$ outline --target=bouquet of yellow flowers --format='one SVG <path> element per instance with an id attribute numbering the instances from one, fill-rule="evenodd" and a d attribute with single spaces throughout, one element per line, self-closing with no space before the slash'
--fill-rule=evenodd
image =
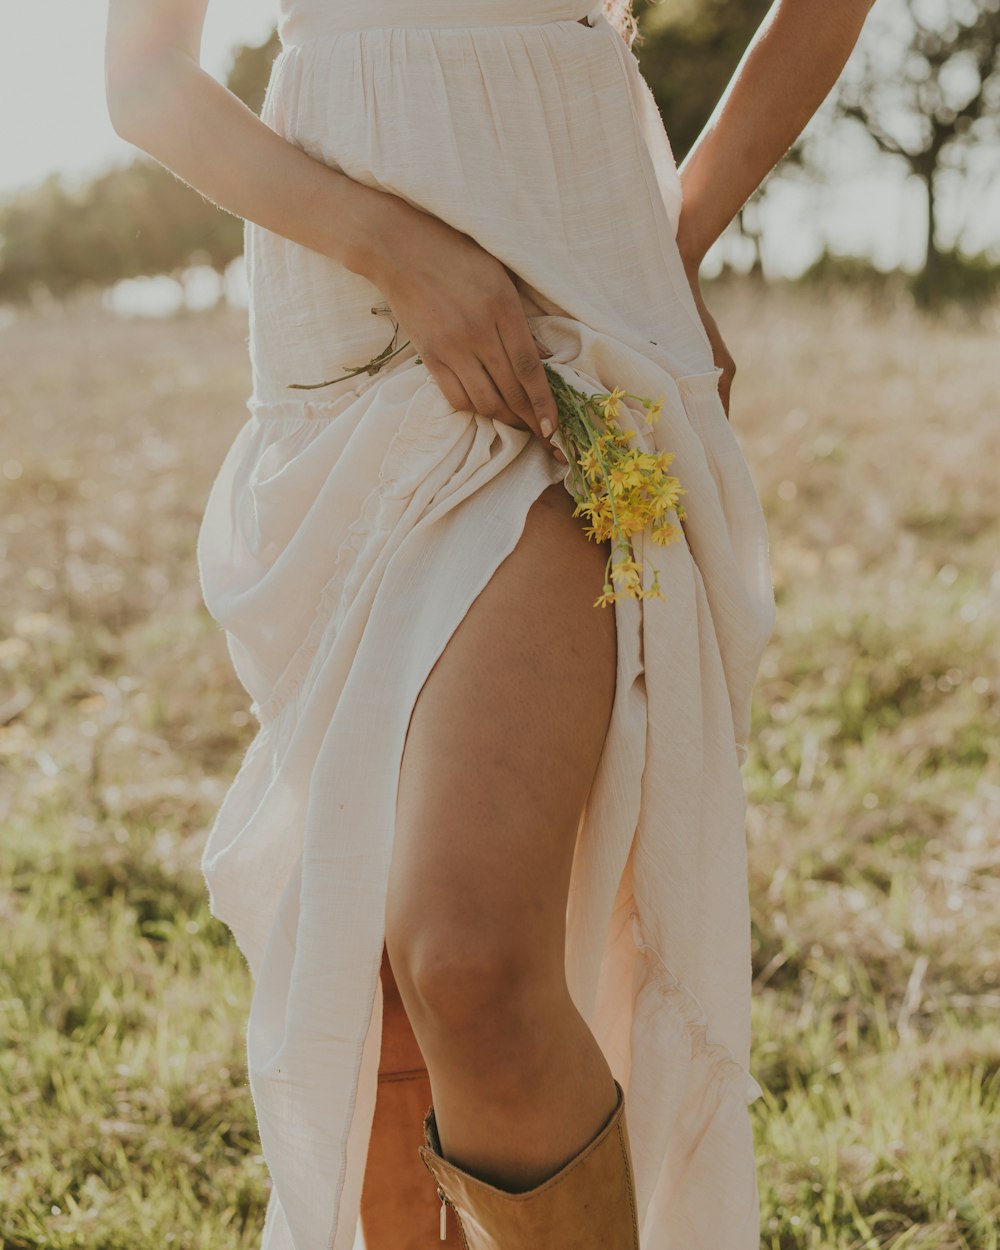
<path id="1" fill-rule="evenodd" d="M 645 453 L 628 443 L 637 431 L 620 427 L 624 399 L 635 399 L 645 410 L 645 421 L 651 427 L 659 417 L 664 400 L 644 398 L 615 387 L 610 393 L 585 393 L 572 386 L 553 367 L 543 363 L 558 409 L 557 435 L 562 435 L 564 453 L 571 466 L 571 491 L 577 505 L 573 516 L 587 515 L 590 522 L 584 532 L 597 543 L 613 539 L 603 592 L 593 604 L 604 608 L 624 598 L 663 598 L 657 569 L 651 587 L 642 589 L 642 565 L 635 561 L 631 535 L 649 526 L 653 542 L 664 546 L 680 538 L 679 528 L 668 518 L 671 513 L 680 521 L 686 516 L 678 498 L 685 493 L 677 478 L 666 473 L 674 458 L 673 452 Z M 397 346 L 398 325 L 389 346 L 364 365 L 346 366 L 343 376 L 315 384 L 290 383 L 290 389 L 318 389 L 363 373 L 372 376 L 409 345 L 409 340 Z M 387 306 L 375 306 L 372 313 L 389 312 Z"/>
<path id="2" fill-rule="evenodd" d="M 650 428 L 660 416 L 663 400 L 643 398 L 615 387 L 610 393 L 585 393 L 570 385 L 554 368 L 544 365 L 559 413 L 558 431 L 562 435 L 571 465 L 572 493 L 578 504 L 573 514 L 588 516 L 587 536 L 598 542 L 613 540 L 604 589 L 594 606 L 607 606 L 625 597 L 664 599 L 656 569 L 651 587 L 642 589 L 642 566 L 635 561 L 630 536 L 649 526 L 653 542 L 666 546 L 681 536 L 678 527 L 668 517 L 672 512 L 679 521 L 686 516 L 678 498 L 685 493 L 677 478 L 667 473 L 675 455 L 666 452 L 646 453 L 632 446 L 628 440 L 636 436 L 635 429 L 622 429 L 619 419 L 625 399 L 636 399 L 646 411 L 644 416 Z"/>

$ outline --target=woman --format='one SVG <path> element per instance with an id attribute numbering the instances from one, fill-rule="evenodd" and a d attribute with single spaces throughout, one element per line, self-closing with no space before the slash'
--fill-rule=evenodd
<path id="1" fill-rule="evenodd" d="M 764 519 L 726 415 L 734 365 L 698 289 L 700 259 L 826 96 L 859 34 L 870 0 L 777 0 L 678 179 L 661 120 L 629 47 L 631 15 L 614 0 L 282 0 L 280 53 L 260 120 L 197 65 L 206 0 L 111 0 L 107 66 L 109 108 L 116 130 L 246 223 L 253 386 L 249 414 L 214 482 L 198 539 L 201 585 L 261 724 L 212 828 L 203 863 L 215 913 L 231 926 L 256 976 L 247 1037 L 250 1081 L 273 1187 L 263 1237 L 268 1250 L 350 1250 L 359 1216 L 368 1250 L 427 1250 L 440 1239 L 477 1250 L 750 1249 L 758 1244 L 757 1196 L 747 1104 L 760 1091 L 749 1074 L 749 938 L 741 781 L 753 680 L 774 616 Z M 664 398 L 661 421 L 636 436 L 671 453 L 686 493 L 683 541 L 661 548 L 635 538 L 646 587 L 657 570 L 667 599 L 620 598 L 611 612 L 596 606 L 609 549 L 586 538 L 574 506 L 543 360 L 581 390 Z"/>

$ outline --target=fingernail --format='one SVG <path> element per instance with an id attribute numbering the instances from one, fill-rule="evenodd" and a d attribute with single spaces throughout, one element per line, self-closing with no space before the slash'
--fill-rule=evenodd
<path id="1" fill-rule="evenodd" d="M 550 437 L 554 431 L 554 426 L 550 419 L 546 418 L 542 420 L 541 425 L 542 430 L 546 437 Z"/>

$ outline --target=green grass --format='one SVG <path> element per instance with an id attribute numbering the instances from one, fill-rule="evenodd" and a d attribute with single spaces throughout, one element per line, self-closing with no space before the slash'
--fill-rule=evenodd
<path id="1" fill-rule="evenodd" d="M 780 616 L 758 683 L 748 781 L 755 989 L 754 1071 L 767 1092 L 754 1106 L 765 1246 L 770 1250 L 999 1250 L 1000 1186 L 1000 838 L 1000 504 L 994 481 L 1000 450 L 997 398 L 987 382 L 996 325 L 931 321 L 854 296 L 830 299 L 736 285 L 711 295 L 740 367 L 732 415 L 768 513 Z M 209 482 L 243 416 L 249 381 L 243 316 L 222 311 L 160 322 L 122 322 L 84 305 L 8 325 L 0 334 L 0 374 L 14 382 L 0 401 L 5 440 L 0 466 L 0 912 L 0 1247 L 105 1250 L 257 1246 L 267 1189 L 243 1063 L 249 976 L 226 930 L 209 916 L 197 862 L 207 827 L 253 733 L 246 700 L 198 594 L 193 544 Z"/>

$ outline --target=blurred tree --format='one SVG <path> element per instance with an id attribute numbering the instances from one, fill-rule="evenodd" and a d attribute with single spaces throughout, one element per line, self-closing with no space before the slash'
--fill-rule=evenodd
<path id="1" fill-rule="evenodd" d="M 221 274 L 243 248 L 243 220 L 221 210 L 154 160 L 142 155 L 126 165 L 111 170 L 76 188 L 53 174 L 40 185 L 17 193 L 0 208 L 0 301 L 28 301 L 39 287 L 60 298 L 85 285 L 104 287 L 126 278 L 164 274 L 174 275 L 192 265 L 207 264 Z M 236 49 L 226 85 L 255 111 L 259 113 L 273 60 L 279 48 L 276 31 L 263 44 Z"/>
<path id="2" fill-rule="evenodd" d="M 1000 140 L 1000 0 L 897 0 L 875 9 L 863 51 L 843 79 L 836 104 L 840 115 L 862 124 L 880 150 L 903 162 L 924 187 L 927 205 L 925 265 L 916 288 L 928 301 L 947 291 L 958 249 L 944 249 L 938 236 L 937 193 L 940 173 L 949 169 L 963 174 L 975 145 Z"/>
<path id="3" fill-rule="evenodd" d="M 771 0 L 636 0 L 634 7 L 641 33 L 634 50 L 659 107 L 676 161 L 679 165 L 694 143 L 728 83 L 740 59 L 770 5 Z M 736 227 L 750 246 L 752 258 L 750 273 L 762 274 L 760 214 L 759 207 L 765 191 L 759 190 L 737 216 Z"/>
<path id="4" fill-rule="evenodd" d="M 261 45 L 245 45 L 236 49 L 226 85 L 256 113 L 260 114 L 272 65 L 280 50 L 280 43 L 276 27 Z"/>
<path id="5" fill-rule="evenodd" d="M 770 0 L 636 0 L 635 10 L 643 40 L 636 46 L 640 66 L 660 108 L 676 159 L 680 163 L 693 144 L 723 92 L 742 55 L 770 5 Z"/>

